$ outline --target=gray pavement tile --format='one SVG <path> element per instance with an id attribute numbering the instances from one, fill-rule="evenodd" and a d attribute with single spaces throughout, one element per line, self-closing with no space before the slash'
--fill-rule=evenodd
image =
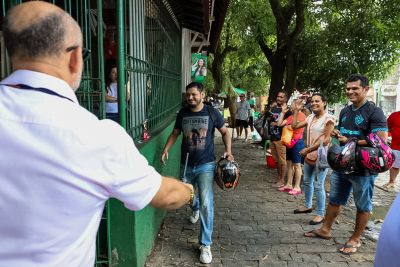
<path id="1" fill-rule="evenodd" d="M 347 267 L 349 266 L 347 262 L 330 262 L 328 263 L 324 262 L 320 262 L 322 263 L 318 263 L 318 267 Z"/>
<path id="2" fill-rule="evenodd" d="M 373 266 L 376 242 L 367 238 L 363 238 L 363 244 L 358 253 L 347 257 L 337 252 L 338 248 L 348 240 L 354 228 L 355 208 L 351 201 L 338 218 L 338 223 L 333 224 L 332 239 L 328 240 L 304 237 L 304 232 L 320 227 L 308 225 L 308 221 L 312 218 L 313 214 L 293 214 L 293 210 L 304 204 L 304 195 L 294 198 L 271 187 L 271 179 L 276 176 L 276 171 L 266 169 L 262 154 L 262 150 L 252 149 L 249 144 L 235 142 L 233 149 L 235 157 L 241 167 L 242 175 L 240 183 L 235 192 L 225 192 L 215 187 L 215 205 L 214 230 L 212 250 L 213 254 L 213 262 L 209 265 L 204 265 L 199 262 L 198 238 L 200 223 L 193 225 L 187 221 L 191 211 L 189 207 L 173 211 L 169 211 L 164 221 L 164 225 L 157 239 L 152 254 L 147 258 L 146 267 L 161 266 L 218 266 L 227 267 L 256 266 L 260 267 L 269 266 L 297 266 L 318 267 L 327 266 L 344 267 Z M 396 194 L 375 188 L 373 201 L 376 207 L 385 208 L 392 202 Z M 217 154 L 221 153 L 223 148 L 221 143 L 216 143 Z M 388 178 L 380 175 L 377 180 L 380 184 Z M 383 216 L 379 209 L 376 216 Z M 329 176 L 326 184 L 329 185 Z"/>
<path id="3" fill-rule="evenodd" d="M 373 262 L 350 262 L 348 263 L 349 267 L 372 267 L 374 266 Z"/>
<path id="4" fill-rule="evenodd" d="M 323 262 L 342 262 L 351 260 L 350 257 L 351 256 L 344 255 L 340 253 L 334 252 L 330 252 L 332 253 L 321 253 L 319 254 Z"/>
<path id="5" fill-rule="evenodd" d="M 290 267 L 317 267 L 317 264 L 316 263 L 312 263 L 308 262 L 307 263 L 303 262 L 289 261 L 287 266 Z"/>

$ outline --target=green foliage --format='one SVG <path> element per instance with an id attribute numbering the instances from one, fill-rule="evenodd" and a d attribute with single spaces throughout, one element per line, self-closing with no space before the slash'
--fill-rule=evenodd
<path id="1" fill-rule="evenodd" d="M 236 49 L 232 52 L 228 53 L 223 63 L 224 81 L 225 86 L 224 91 L 228 93 L 227 87 L 233 86 L 238 86 L 252 92 L 256 95 L 263 95 L 267 94 L 268 90 L 270 71 L 270 66 L 260 50 L 256 41 L 253 37 L 254 33 L 252 28 L 244 18 L 243 13 L 247 11 L 245 8 L 247 4 L 254 5 L 254 1 L 231 1 L 227 16 L 225 22 L 225 26 L 221 34 L 221 42 L 222 48 L 226 47 L 228 40 L 230 45 Z"/>
<path id="2" fill-rule="evenodd" d="M 382 6 L 383 2 L 387 5 L 390 1 L 351 1 L 339 2 L 326 1 L 309 6 L 308 26 L 299 43 L 297 48 L 300 52 L 298 59 L 299 70 L 298 81 L 300 88 L 317 90 L 323 92 L 332 100 L 344 99 L 344 80 L 352 73 L 362 73 L 366 75 L 372 80 L 376 80 L 384 78 L 390 70 L 398 61 L 400 49 L 398 32 L 394 30 L 394 25 L 398 25 L 400 19 L 396 18 L 390 19 L 390 14 L 395 11 Z"/>
<path id="3" fill-rule="evenodd" d="M 399 63 L 400 53 L 400 5 L 398 0 L 326 0 L 322 1 L 306 1 L 305 12 L 305 26 L 296 42 L 295 51 L 296 56 L 295 61 L 297 73 L 297 89 L 320 91 L 326 94 L 330 100 L 337 101 L 344 98 L 344 80 L 352 73 L 356 72 L 366 74 L 372 81 L 384 78 L 394 65 Z M 231 0 L 227 21 L 232 29 L 228 32 L 224 30 L 222 36 L 230 35 L 232 41 L 237 48 L 237 52 L 229 54 L 224 63 L 224 72 L 229 82 L 235 85 L 239 84 L 244 88 L 253 88 L 257 95 L 266 92 L 266 87 L 270 81 L 271 69 L 268 62 L 258 46 L 256 38 L 261 36 L 266 44 L 275 52 L 278 48 L 277 22 L 267 0 Z M 283 7 L 294 2 L 293 0 L 279 1 Z M 289 23 L 289 28 L 293 27 L 294 19 Z M 278 45 L 285 46 L 285 39 Z"/>

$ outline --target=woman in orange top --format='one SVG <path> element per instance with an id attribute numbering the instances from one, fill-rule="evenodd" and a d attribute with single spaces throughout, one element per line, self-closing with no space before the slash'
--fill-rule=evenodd
<path id="1" fill-rule="evenodd" d="M 285 186 L 279 188 L 278 190 L 282 192 L 286 192 L 294 196 L 301 194 L 300 182 L 302 174 L 301 161 L 301 156 L 299 152 L 305 147 L 303 139 L 304 128 L 295 129 L 294 131 L 291 126 L 292 125 L 294 117 L 293 115 L 289 116 L 286 120 L 282 120 L 289 109 L 285 103 L 282 107 L 282 112 L 280 115 L 278 122 L 278 126 L 287 126 L 289 130 L 293 130 L 292 141 L 291 139 L 291 144 L 286 147 L 287 176 L 287 182 Z M 303 113 L 299 112 L 297 116 L 297 122 L 301 122 L 305 120 L 307 116 Z M 293 173 L 294 175 L 294 188 L 293 185 Z"/>

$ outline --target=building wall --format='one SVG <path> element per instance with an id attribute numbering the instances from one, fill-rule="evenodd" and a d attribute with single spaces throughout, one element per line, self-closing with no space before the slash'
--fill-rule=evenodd
<path id="1" fill-rule="evenodd" d="M 109 234 L 111 249 L 111 258 L 112 266 L 125 267 L 143 266 L 147 257 L 151 252 L 155 240 L 165 215 L 165 211 L 148 206 L 141 211 L 133 212 L 126 209 L 120 201 L 114 199 L 110 201 L 110 234 Z M 169 159 L 166 165 L 162 166 L 160 162 L 160 158 L 162 150 L 167 139 L 173 128 L 174 121 L 160 133 L 156 136 L 152 137 L 150 141 L 140 148 L 140 152 L 146 157 L 150 165 L 154 166 L 162 175 L 168 176 L 179 177 L 180 165 L 180 147 L 181 139 L 178 139 L 176 143 L 169 152 Z"/>

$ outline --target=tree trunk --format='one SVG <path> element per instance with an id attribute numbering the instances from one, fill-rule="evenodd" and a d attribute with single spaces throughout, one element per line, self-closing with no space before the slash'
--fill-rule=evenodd
<path id="1" fill-rule="evenodd" d="M 275 55 L 273 60 L 270 64 L 271 68 L 271 80 L 268 99 L 268 103 L 272 103 L 271 102 L 276 100 L 277 93 L 281 90 L 283 90 L 283 85 L 285 70 L 285 62 L 282 58 L 281 55 Z"/>
<path id="2" fill-rule="evenodd" d="M 296 88 L 296 82 L 297 72 L 295 62 L 295 58 L 294 54 L 289 52 L 287 55 L 286 62 L 286 71 L 285 84 L 284 89 L 287 94 L 288 99 L 290 98 Z"/>

